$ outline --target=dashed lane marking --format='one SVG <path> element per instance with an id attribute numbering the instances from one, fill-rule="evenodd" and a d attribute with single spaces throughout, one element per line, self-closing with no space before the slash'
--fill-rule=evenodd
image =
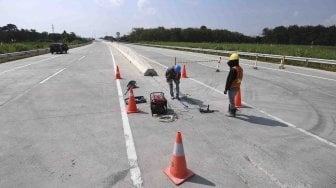
<path id="1" fill-rule="evenodd" d="M 85 58 L 87 56 L 83 56 L 76 61 L 79 61 Z"/>
<path id="2" fill-rule="evenodd" d="M 45 83 L 47 81 L 58 74 L 65 70 L 67 68 L 64 68 L 60 70 L 48 77 L 39 83 L 41 84 Z"/>
<path id="3" fill-rule="evenodd" d="M 8 72 L 9 72 L 22 68 L 32 65 L 45 61 L 58 57 L 59 56 L 54 56 L 56 57 L 53 57 L 45 59 L 40 60 L 32 63 L 17 67 L 11 69 L 1 72 L 0 71 L 0 75 L 4 74 Z"/>

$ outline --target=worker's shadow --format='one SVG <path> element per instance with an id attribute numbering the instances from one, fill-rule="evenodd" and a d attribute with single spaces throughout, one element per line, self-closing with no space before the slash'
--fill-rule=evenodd
<path id="1" fill-rule="evenodd" d="M 184 96 L 180 98 L 182 100 L 187 102 L 188 104 L 193 105 L 198 105 L 200 107 L 205 107 L 208 105 L 204 105 L 204 102 L 198 99 L 192 98 L 188 96 L 184 95 Z"/>
<path id="2" fill-rule="evenodd" d="M 236 117 L 238 119 L 246 121 L 250 123 L 259 125 L 270 126 L 274 127 L 276 126 L 287 127 L 289 126 L 285 124 L 275 120 L 262 117 L 255 116 L 253 115 L 237 114 Z"/>

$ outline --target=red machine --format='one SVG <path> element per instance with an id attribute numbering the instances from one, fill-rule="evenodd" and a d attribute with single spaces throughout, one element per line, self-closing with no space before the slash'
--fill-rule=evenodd
<path id="1" fill-rule="evenodd" d="M 154 92 L 150 93 L 150 104 L 152 116 L 153 116 L 153 114 L 161 115 L 163 114 L 167 114 L 167 101 L 165 97 L 163 92 Z"/>

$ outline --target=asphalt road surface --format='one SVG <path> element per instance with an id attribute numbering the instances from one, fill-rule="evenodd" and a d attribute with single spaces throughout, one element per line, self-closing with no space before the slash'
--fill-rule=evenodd
<path id="1" fill-rule="evenodd" d="M 236 118 L 225 116 L 228 105 L 227 96 L 223 94 L 228 69 L 225 56 L 220 66 L 220 72 L 215 72 L 218 56 L 131 45 L 127 45 L 146 59 L 159 75 L 154 77 L 144 76 L 111 43 L 98 41 L 90 45 L 70 50 L 68 54 L 56 55 L 48 54 L 6 63 L 0 64 L 0 187 L 176 187 L 162 170 L 170 165 L 177 130 L 182 133 L 184 150 L 188 168 L 196 174 L 179 187 L 268 187 L 336 187 L 336 73 L 288 66 L 283 70 L 278 69 L 278 65 L 258 62 L 258 69 L 253 69 L 254 61 L 241 59 L 240 63 L 244 71 L 242 90 L 242 100 L 244 107 L 240 109 Z M 165 80 L 164 73 L 167 67 L 173 65 L 175 56 L 178 62 L 185 62 L 188 78 L 181 79 L 181 102 L 169 98 L 168 85 Z M 150 92 L 164 92 L 168 99 L 169 114 L 174 114 L 172 122 L 164 122 L 151 114 L 149 99 Z M 138 88 L 134 90 L 135 96 L 145 96 L 147 103 L 136 104 L 141 113 L 126 114 L 124 101 L 126 86 L 130 80 L 136 80 Z M 200 107 L 208 107 L 216 112 L 203 114 L 198 111 Z M 122 79 L 115 80 L 115 66 L 118 65 Z"/>

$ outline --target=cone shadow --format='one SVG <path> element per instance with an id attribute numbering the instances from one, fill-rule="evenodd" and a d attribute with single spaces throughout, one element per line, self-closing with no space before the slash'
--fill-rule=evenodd
<path id="1" fill-rule="evenodd" d="M 139 109 L 138 115 L 139 114 L 150 114 L 147 112 L 143 111 Z"/>
<path id="2" fill-rule="evenodd" d="M 186 182 L 190 182 L 204 185 L 209 186 L 214 186 L 212 187 L 217 186 L 214 183 L 201 176 L 197 175 L 199 174 L 194 174 L 194 176 L 187 180 L 186 181 Z"/>

